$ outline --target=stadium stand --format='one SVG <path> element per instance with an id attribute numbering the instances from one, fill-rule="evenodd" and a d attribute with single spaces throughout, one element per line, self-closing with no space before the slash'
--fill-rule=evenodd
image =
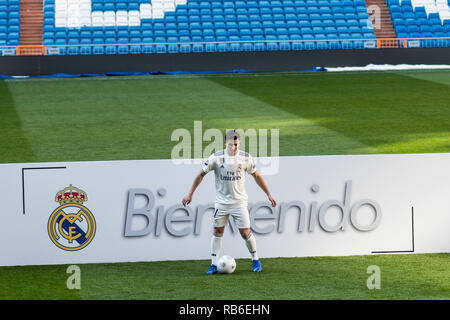
<path id="1" fill-rule="evenodd" d="M 399 38 L 412 38 L 417 39 L 415 46 L 426 47 L 444 47 L 449 46 L 449 39 L 444 39 L 450 37 L 450 10 L 448 0 L 388 0 L 388 4 L 396 33 Z"/>
<path id="2" fill-rule="evenodd" d="M 16 46 L 20 44 L 20 0 L 0 0 L 0 47 L 5 46 Z M 0 48 L 0 52 L 5 49 Z"/>
<path id="3" fill-rule="evenodd" d="M 44 0 L 44 24 L 43 45 L 58 48 L 62 54 L 114 54 L 179 52 L 183 53 L 200 52 L 300 50 L 355 48 L 364 48 L 364 40 L 372 40 L 371 47 L 375 37 L 364 0 L 311 0 L 255 1 L 155 0 L 151 2 L 146 0 Z"/>
<path id="4" fill-rule="evenodd" d="M 450 13 L 448 0 L 256 0 L 46 0 L 22 0 L 22 4 L 39 1 L 42 6 L 42 17 L 36 18 L 42 22 L 35 34 L 39 35 L 43 51 L 36 54 L 77 55 L 173 53 L 262 51 L 344 49 L 368 49 L 384 47 L 379 42 L 385 38 L 392 38 L 395 47 L 425 47 L 446 46 L 450 45 Z M 24 52 L 24 45 L 37 43 L 21 40 L 20 29 L 20 0 L 0 0 L 0 52 L 12 54 Z M 374 30 L 368 9 L 378 4 L 384 8 L 382 20 L 389 22 L 391 30 L 383 32 Z M 23 17 L 22 24 L 28 21 Z"/>

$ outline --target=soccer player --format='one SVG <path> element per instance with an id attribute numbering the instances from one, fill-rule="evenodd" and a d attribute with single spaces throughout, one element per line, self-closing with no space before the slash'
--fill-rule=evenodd
<path id="1" fill-rule="evenodd" d="M 251 155 L 243 151 L 239 150 L 240 136 L 235 130 L 231 130 L 226 133 L 225 142 L 225 149 L 212 154 L 204 163 L 201 171 L 195 178 L 191 188 L 187 196 L 182 199 L 182 204 L 186 207 L 192 200 L 193 194 L 205 175 L 211 171 L 215 171 L 215 182 L 216 194 L 214 216 L 214 230 L 211 242 L 211 265 L 207 273 L 208 275 L 217 273 L 217 262 L 222 245 L 222 240 L 225 227 L 228 223 L 230 214 L 239 229 L 240 234 L 244 240 L 252 258 L 253 272 L 260 272 L 262 268 L 257 252 L 256 240 L 250 229 L 250 220 L 248 208 L 248 197 L 245 190 L 245 173 L 251 174 L 255 180 L 257 184 L 266 194 L 273 207 L 277 205 L 276 201 L 272 196 L 263 178 L 256 169 Z"/>

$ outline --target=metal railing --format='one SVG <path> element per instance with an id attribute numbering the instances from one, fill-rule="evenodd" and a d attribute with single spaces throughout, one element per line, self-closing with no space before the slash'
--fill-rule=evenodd
<path id="1" fill-rule="evenodd" d="M 450 37 L 443 38 L 403 38 L 353 39 L 287 40 L 262 40 L 240 41 L 192 42 L 137 43 L 86 44 L 70 45 L 15 46 L 0 46 L 0 55 L 4 56 L 13 55 L 80 55 L 103 54 L 142 54 L 165 53 L 184 53 L 217 52 L 262 51 L 286 51 L 309 50 L 371 49 L 388 48 L 421 48 L 450 47 Z"/>

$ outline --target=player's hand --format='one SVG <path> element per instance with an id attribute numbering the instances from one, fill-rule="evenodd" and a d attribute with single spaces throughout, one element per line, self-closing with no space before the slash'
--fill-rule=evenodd
<path id="1" fill-rule="evenodd" d="M 183 206 L 189 205 L 189 204 L 192 200 L 192 196 L 190 195 L 188 195 L 182 199 L 182 202 Z"/>
<path id="2" fill-rule="evenodd" d="M 268 197 L 270 202 L 271 202 L 272 207 L 276 207 L 277 203 L 275 199 L 270 195 Z"/>

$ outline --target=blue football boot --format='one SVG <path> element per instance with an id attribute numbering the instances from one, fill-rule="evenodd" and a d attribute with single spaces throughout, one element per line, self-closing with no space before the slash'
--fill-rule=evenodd
<path id="1" fill-rule="evenodd" d="M 262 267 L 260 261 L 261 260 L 252 260 L 253 271 L 256 272 L 260 272 L 262 271 Z"/>
<path id="2" fill-rule="evenodd" d="M 206 273 L 207 275 L 211 275 L 217 273 L 217 266 L 213 264 L 212 264 L 209 269 Z"/>

